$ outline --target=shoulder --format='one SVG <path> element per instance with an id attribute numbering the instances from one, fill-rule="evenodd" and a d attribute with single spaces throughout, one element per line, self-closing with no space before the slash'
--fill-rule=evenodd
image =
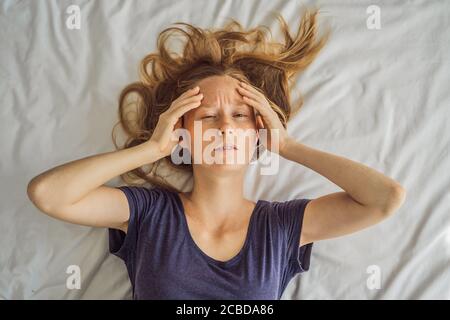
<path id="1" fill-rule="evenodd" d="M 124 186 L 116 187 L 124 193 L 128 201 L 129 206 L 130 210 L 130 214 L 133 214 L 138 217 L 141 217 L 156 208 L 163 206 L 173 198 L 173 194 L 171 190 L 162 187 L 156 186 L 151 186 L 149 187 L 145 186 L 128 185 Z"/>
<path id="2" fill-rule="evenodd" d="M 262 204 L 262 206 L 266 208 L 266 212 L 274 215 L 278 218 L 282 218 L 287 215 L 289 216 L 298 213 L 303 214 L 307 205 L 312 199 L 306 198 L 296 198 L 291 200 L 281 200 L 283 201 L 275 200 L 259 200 Z"/>
<path id="3" fill-rule="evenodd" d="M 116 188 L 123 191 L 127 197 L 131 197 L 140 200 L 154 200 L 162 196 L 164 196 L 170 192 L 170 190 L 157 186 L 130 185 L 126 185 L 117 187 Z"/>
<path id="4" fill-rule="evenodd" d="M 296 198 L 291 200 L 284 200 L 280 201 L 276 200 L 268 201 L 270 200 L 259 200 L 261 209 L 260 212 L 260 219 L 271 225 L 273 227 L 285 233 L 293 233 L 300 228 L 303 220 L 307 205 L 313 199 L 303 198 Z"/>

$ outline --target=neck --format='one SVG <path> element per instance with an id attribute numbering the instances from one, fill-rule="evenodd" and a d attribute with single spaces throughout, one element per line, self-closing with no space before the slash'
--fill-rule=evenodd
<path id="1" fill-rule="evenodd" d="M 206 222 L 215 223 L 221 223 L 229 219 L 233 219 L 236 215 L 241 214 L 243 210 L 249 206 L 249 201 L 243 195 L 243 183 L 245 175 L 245 170 L 231 170 L 228 172 L 221 172 L 218 174 L 212 174 L 210 169 L 205 170 L 201 168 L 194 168 L 194 183 L 192 191 L 188 195 L 190 201 L 196 209 L 194 213 L 196 218 Z"/>

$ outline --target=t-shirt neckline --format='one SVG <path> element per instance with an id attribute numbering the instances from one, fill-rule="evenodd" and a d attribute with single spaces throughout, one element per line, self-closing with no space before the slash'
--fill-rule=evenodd
<path id="1" fill-rule="evenodd" d="M 250 243 L 254 227 L 254 219 L 260 204 L 261 204 L 261 200 L 257 200 L 254 208 L 251 214 L 249 222 L 247 229 L 246 237 L 243 245 L 239 252 L 234 256 L 228 260 L 222 261 L 215 259 L 205 253 L 195 242 L 189 230 L 186 216 L 184 207 L 180 195 L 176 192 L 172 192 L 174 195 L 180 210 L 178 211 L 181 215 L 181 218 L 185 235 L 187 238 L 189 243 L 194 250 L 196 252 L 208 262 L 222 267 L 228 267 L 233 265 L 240 260 L 247 250 Z"/>

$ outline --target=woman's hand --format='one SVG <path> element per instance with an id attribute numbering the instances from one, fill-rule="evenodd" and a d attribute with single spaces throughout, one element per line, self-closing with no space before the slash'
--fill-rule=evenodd
<path id="1" fill-rule="evenodd" d="M 244 82 L 240 81 L 240 85 L 238 88 L 239 92 L 243 95 L 244 102 L 256 109 L 258 115 L 256 120 L 257 126 L 257 130 L 262 129 L 267 129 L 267 145 L 264 146 L 271 152 L 277 151 L 280 155 L 282 153 L 288 142 L 289 138 L 287 131 L 283 126 L 276 112 L 271 108 L 270 104 L 265 95 L 251 85 Z M 278 150 L 274 150 L 274 145 L 278 140 Z M 276 141 L 271 141 L 273 137 Z"/>
<path id="2" fill-rule="evenodd" d="M 180 142 L 172 139 L 174 131 L 182 126 L 181 120 L 183 115 L 190 110 L 200 106 L 203 94 L 199 92 L 199 86 L 186 91 L 173 101 L 169 108 L 167 110 L 160 114 L 158 122 L 152 135 L 148 142 L 151 145 L 155 145 L 159 154 L 163 157 L 170 155 L 173 149 L 173 148 Z"/>

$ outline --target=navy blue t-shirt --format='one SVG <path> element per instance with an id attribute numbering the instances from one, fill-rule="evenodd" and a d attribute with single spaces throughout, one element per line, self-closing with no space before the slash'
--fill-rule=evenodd
<path id="1" fill-rule="evenodd" d="M 251 216 L 244 245 L 238 254 L 226 261 L 219 261 L 205 254 L 196 244 L 190 234 L 182 202 L 178 193 L 159 187 L 148 188 L 141 186 L 122 186 L 117 188 L 123 191 L 127 197 L 130 209 L 130 216 L 127 234 L 117 229 L 109 229 L 109 251 L 124 260 L 131 281 L 134 299 L 236 299 L 251 300 L 256 299 L 279 300 L 289 281 L 297 274 L 309 270 L 312 242 L 299 247 L 299 242 L 304 210 L 310 199 L 297 199 L 280 202 L 276 201 L 258 200 Z"/>

